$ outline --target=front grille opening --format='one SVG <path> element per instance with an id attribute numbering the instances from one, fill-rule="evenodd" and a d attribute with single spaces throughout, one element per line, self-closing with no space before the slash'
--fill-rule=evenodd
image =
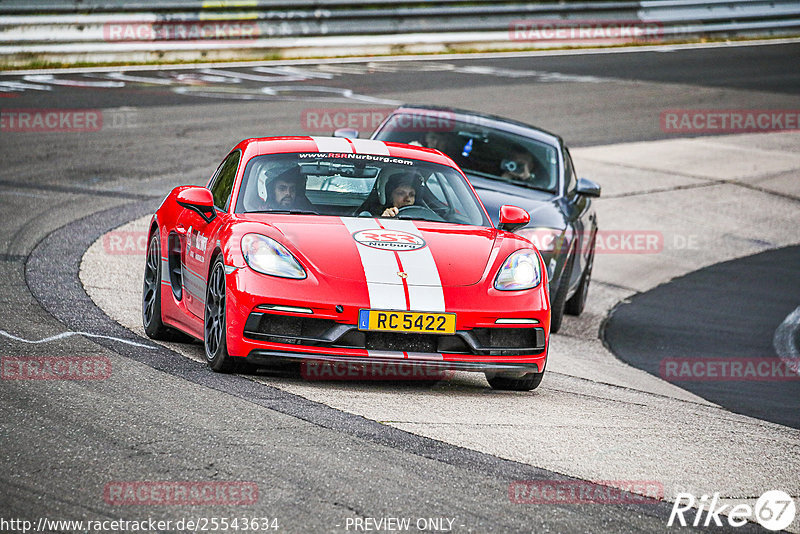
<path id="1" fill-rule="evenodd" d="M 262 333 L 287 336 L 293 336 L 307 338 L 316 338 L 320 337 L 336 323 L 332 320 L 320 319 L 315 319 L 267 314 L 263 314 L 259 323 L 258 331 Z"/>
<path id="2" fill-rule="evenodd" d="M 415 352 L 432 353 L 437 352 L 437 339 L 439 336 L 427 334 L 423 334 L 382 332 L 366 332 L 366 339 L 365 348 L 369 350 L 379 350 L 409 352 Z"/>
<path id="3" fill-rule="evenodd" d="M 487 348 L 517 349 L 526 348 L 535 348 L 543 346 L 544 341 L 542 336 L 538 334 L 544 330 L 537 328 L 477 328 L 472 330 L 472 333 L 482 347 Z"/>
<path id="4" fill-rule="evenodd" d="M 332 320 L 254 312 L 249 315 L 243 334 L 248 338 L 286 344 L 324 346 L 382 351 L 441 354 L 461 354 L 503 356 L 511 356 L 545 350 L 545 334 L 543 328 L 479 328 L 458 332 L 454 335 L 366 331 L 360 331 L 353 325 L 345 325 Z"/>
<path id="5" fill-rule="evenodd" d="M 252 313 L 245 326 L 245 333 L 259 337 L 265 336 L 279 338 L 273 341 L 288 343 L 296 343 L 295 339 L 325 340 L 325 334 L 337 324 L 334 320 L 287 316 L 272 314 Z"/>

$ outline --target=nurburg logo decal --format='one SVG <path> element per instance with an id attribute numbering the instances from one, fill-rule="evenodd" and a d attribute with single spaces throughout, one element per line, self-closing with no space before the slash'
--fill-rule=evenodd
<path id="1" fill-rule="evenodd" d="M 363 230 L 353 234 L 353 238 L 360 244 L 373 248 L 396 251 L 409 251 L 421 249 L 426 246 L 425 241 L 419 236 L 402 231 L 381 229 L 375 230 Z"/>

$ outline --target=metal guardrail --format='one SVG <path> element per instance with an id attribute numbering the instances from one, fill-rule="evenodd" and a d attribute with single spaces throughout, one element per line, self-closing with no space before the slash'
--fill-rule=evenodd
<path id="1" fill-rule="evenodd" d="M 412 3 L 398 0 L 294 0 L 290 5 L 280 0 L 138 0 L 0 0 L 0 64 L 17 65 L 33 62 L 140 62 L 164 60 L 205 60 L 409 52 L 456 51 L 463 49 L 511 49 L 586 45 L 637 41 L 656 42 L 704 37 L 779 36 L 800 34 L 800 3 L 796 0 L 671 0 L 603 1 L 527 4 L 497 0 L 450 0 Z"/>

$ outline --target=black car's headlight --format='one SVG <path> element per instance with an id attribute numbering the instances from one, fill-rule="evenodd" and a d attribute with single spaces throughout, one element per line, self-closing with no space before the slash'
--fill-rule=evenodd
<path id="1" fill-rule="evenodd" d="M 276 241 L 264 235 L 253 233 L 248 233 L 241 239 L 241 247 L 243 255 L 248 265 L 254 270 L 261 273 L 284 278 L 303 279 L 308 275 L 294 256 L 282 245 Z"/>
<path id="2" fill-rule="evenodd" d="M 505 291 L 530 289 L 538 286 L 542 279 L 539 256 L 534 250 L 524 249 L 515 252 L 509 256 L 503 264 L 498 273 L 494 283 L 495 289 Z"/>

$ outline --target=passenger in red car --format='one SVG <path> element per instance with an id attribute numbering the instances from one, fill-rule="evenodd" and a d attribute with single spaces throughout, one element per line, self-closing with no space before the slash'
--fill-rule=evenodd
<path id="1" fill-rule="evenodd" d="M 419 175 L 401 172 L 390 175 L 385 187 L 385 196 L 387 200 L 379 216 L 386 217 L 396 217 L 400 208 L 414 205 L 416 201 L 418 189 L 421 182 Z"/>

